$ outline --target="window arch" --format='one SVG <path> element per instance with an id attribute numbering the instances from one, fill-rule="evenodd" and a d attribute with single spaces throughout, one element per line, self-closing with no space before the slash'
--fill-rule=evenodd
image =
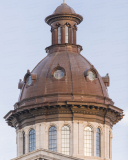
<path id="1" fill-rule="evenodd" d="M 58 44 L 61 44 L 61 27 L 59 25 L 58 30 Z"/>
<path id="2" fill-rule="evenodd" d="M 101 157 L 101 132 L 99 128 L 97 128 L 96 137 L 96 155 L 97 157 Z"/>
<path id="3" fill-rule="evenodd" d="M 68 43 L 69 41 L 69 28 L 66 24 L 65 29 L 65 43 Z"/>
<path id="4" fill-rule="evenodd" d="M 31 129 L 29 133 L 29 152 L 34 151 L 36 147 L 35 148 L 36 143 L 35 130 L 33 129 Z"/>
<path id="5" fill-rule="evenodd" d="M 84 130 L 84 155 L 87 156 L 93 156 L 93 131 L 91 127 L 86 127 Z"/>
<path id="6" fill-rule="evenodd" d="M 22 135 L 23 133 L 23 154 L 25 154 L 25 132 L 23 131 Z"/>
<path id="7" fill-rule="evenodd" d="M 55 126 L 53 126 L 49 128 L 49 150 L 57 152 L 57 130 Z"/>
<path id="8" fill-rule="evenodd" d="M 65 126 L 62 127 L 61 134 L 62 138 L 61 136 L 61 141 L 62 145 L 61 143 L 62 149 L 62 153 L 68 155 L 70 154 L 70 128 L 69 127 L 65 125 Z"/>

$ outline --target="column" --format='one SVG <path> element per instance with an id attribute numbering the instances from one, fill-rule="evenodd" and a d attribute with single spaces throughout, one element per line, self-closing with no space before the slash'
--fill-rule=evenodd
<path id="1" fill-rule="evenodd" d="M 54 45 L 54 30 L 55 29 L 51 28 L 52 40 L 52 45 Z"/>
<path id="2" fill-rule="evenodd" d="M 44 140 L 44 147 L 45 149 L 49 149 L 49 145 L 48 147 L 49 141 L 48 137 L 49 135 L 49 129 L 48 131 L 47 127 L 45 122 L 44 129 L 45 127 L 44 133 L 45 131 Z"/>
<path id="3" fill-rule="evenodd" d="M 79 138 L 78 145 L 79 146 L 78 150 L 78 154 L 81 155 L 81 158 L 85 158 L 83 157 L 84 153 L 84 133 L 83 122 L 79 122 L 78 125 Z"/>
<path id="4" fill-rule="evenodd" d="M 22 147 L 23 149 L 22 145 L 23 147 L 22 140 L 22 133 L 19 129 L 18 134 L 18 138 L 17 136 L 18 144 L 18 154 L 17 152 L 18 156 L 20 156 L 22 155 Z"/>
<path id="5" fill-rule="evenodd" d="M 36 149 L 39 149 L 40 147 L 40 124 L 36 124 Z"/>
<path id="6" fill-rule="evenodd" d="M 103 155 L 104 151 L 103 153 L 104 143 L 103 144 L 104 140 L 103 137 L 104 139 L 104 131 L 102 129 L 101 136 L 101 142 L 100 140 L 101 145 L 100 150 L 101 148 L 101 158 L 103 158 L 103 157 L 104 153 Z"/>
<path id="7" fill-rule="evenodd" d="M 74 28 L 74 32 L 73 39 L 73 44 L 76 44 L 76 28 Z"/>
<path id="8" fill-rule="evenodd" d="M 61 128 L 58 128 L 57 133 L 57 152 L 61 153 Z M 59 126 L 59 125 L 58 124 L 58 126 Z"/>
<path id="9" fill-rule="evenodd" d="M 93 152 L 92 156 L 96 156 L 96 129 L 94 129 L 94 142 L 93 140 L 94 145 Z"/>
<path id="10" fill-rule="evenodd" d="M 73 121 L 73 146 L 72 144 L 73 150 L 73 156 L 75 157 L 76 156 L 77 158 L 78 152 L 78 122 L 77 121 Z"/>
<path id="11" fill-rule="evenodd" d="M 111 135 L 110 136 L 110 160 L 112 160 L 112 140 L 113 136 Z M 112 132 L 110 133 L 112 134 Z"/>
<path id="12" fill-rule="evenodd" d="M 58 29 L 56 27 L 54 30 L 54 44 L 58 44 Z"/>
<path id="13" fill-rule="evenodd" d="M 44 123 L 42 123 L 40 127 L 40 139 L 41 143 L 40 144 L 40 148 L 43 148 L 44 150 L 45 146 L 45 134 Z"/>
<path id="14" fill-rule="evenodd" d="M 104 123 L 103 128 L 103 142 L 102 143 L 103 147 L 102 154 L 103 158 L 106 158 L 106 147 L 105 149 L 106 145 L 106 128 Z"/>
<path id="15" fill-rule="evenodd" d="M 65 42 L 65 26 L 62 26 L 62 34 L 61 39 L 62 37 L 61 41 L 63 45 Z"/>
<path id="16" fill-rule="evenodd" d="M 27 131 L 25 131 L 25 153 L 28 153 L 29 151 L 29 132 Z"/>
<path id="17" fill-rule="evenodd" d="M 70 26 L 69 31 L 69 43 L 72 44 L 72 28 Z"/>
<path id="18" fill-rule="evenodd" d="M 17 149 L 16 147 L 17 151 L 17 158 L 18 156 L 18 131 L 16 131 L 16 145 Z"/>

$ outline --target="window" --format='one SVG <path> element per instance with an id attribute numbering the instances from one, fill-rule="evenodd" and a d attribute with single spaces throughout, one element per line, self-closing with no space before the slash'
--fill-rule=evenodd
<path id="1" fill-rule="evenodd" d="M 68 155 L 70 154 L 70 128 L 68 126 L 64 126 L 63 125 L 61 134 L 62 136 L 61 142 L 62 144 L 62 153 Z"/>
<path id="2" fill-rule="evenodd" d="M 51 126 L 53 127 L 50 127 L 49 132 L 49 150 L 57 152 L 57 130 L 55 126 Z"/>
<path id="3" fill-rule="evenodd" d="M 93 132 L 91 127 L 86 127 L 84 130 L 84 155 L 87 156 L 93 156 Z"/>
<path id="4" fill-rule="evenodd" d="M 61 70 L 56 70 L 54 73 L 54 77 L 59 80 L 60 78 L 61 80 L 64 76 L 64 72 Z"/>
<path id="5" fill-rule="evenodd" d="M 25 132 L 23 132 L 23 154 L 25 154 Z"/>
<path id="6" fill-rule="evenodd" d="M 96 156 L 99 157 L 101 156 L 101 133 L 99 128 L 97 128 L 96 137 Z"/>
<path id="7" fill-rule="evenodd" d="M 61 27 L 58 27 L 58 44 L 61 44 Z"/>
<path id="8" fill-rule="evenodd" d="M 27 77 L 26 82 L 29 87 L 32 83 L 32 76 L 31 75 Z"/>
<path id="9" fill-rule="evenodd" d="M 29 152 L 34 151 L 36 147 L 35 148 L 36 141 L 35 134 L 35 130 L 33 128 L 31 131 L 30 129 L 29 136 Z"/>
<path id="10" fill-rule="evenodd" d="M 69 30 L 68 26 L 65 26 L 65 43 L 68 43 L 68 38 Z"/>

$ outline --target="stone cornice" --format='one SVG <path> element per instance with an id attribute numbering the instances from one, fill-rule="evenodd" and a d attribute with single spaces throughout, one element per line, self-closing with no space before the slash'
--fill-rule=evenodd
<path id="1" fill-rule="evenodd" d="M 46 51 L 46 53 L 51 54 L 55 52 L 65 52 L 66 51 L 75 53 L 79 53 L 79 55 L 82 50 L 83 50 L 82 46 L 73 44 L 66 43 L 64 44 L 58 44 L 52 45 L 50 46 L 45 49 Z"/>
<path id="2" fill-rule="evenodd" d="M 91 122 L 95 121 L 96 122 L 109 125 L 111 127 L 123 118 L 123 112 L 120 110 L 117 111 L 117 107 L 116 109 L 114 106 L 97 104 L 91 104 L 91 105 L 88 103 L 81 105 L 83 104 L 68 104 L 68 102 L 59 102 L 54 105 L 46 105 L 40 104 L 40 106 L 34 106 L 36 105 L 30 106 L 25 106 L 20 108 L 16 108 L 15 110 L 10 112 L 4 117 L 9 125 L 16 128 L 17 129 L 23 128 L 25 126 L 32 124 L 43 122 L 49 122 L 53 121 L 66 120 L 68 121 L 73 119 L 74 120 L 90 121 Z M 27 121 L 29 118 L 29 124 Z"/>
<path id="3" fill-rule="evenodd" d="M 63 20 L 67 20 L 74 21 L 78 24 L 79 24 L 83 21 L 83 17 L 81 15 L 77 14 L 54 14 L 52 15 L 51 15 L 47 17 L 46 16 L 45 22 L 49 25 L 51 25 L 53 22 Z"/>

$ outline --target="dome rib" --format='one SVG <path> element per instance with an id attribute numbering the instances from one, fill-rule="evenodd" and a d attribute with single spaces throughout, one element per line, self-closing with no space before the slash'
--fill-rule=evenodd
<path id="1" fill-rule="evenodd" d="M 46 93 L 46 86 L 48 78 L 48 74 L 55 59 L 58 53 L 59 52 L 56 52 L 53 59 L 50 64 L 50 66 L 48 70 L 45 83 L 44 94 Z"/>
<path id="2" fill-rule="evenodd" d="M 48 62 L 48 60 L 47 60 L 44 65 L 44 68 Z M 37 89 L 39 84 L 39 79 L 38 82 L 36 86 L 37 86 Z M 37 96 L 38 89 L 36 90 L 36 94 Z M 42 70 L 40 76 L 42 75 L 43 69 Z M 49 58 L 48 55 L 47 58 Z M 39 78 L 40 78 L 40 77 L 39 76 Z M 45 78 L 45 80 L 46 80 L 46 79 Z"/>
<path id="3" fill-rule="evenodd" d="M 68 57 L 70 68 L 71 77 L 72 89 L 72 95 L 73 93 L 73 83 L 72 74 L 71 65 L 68 52 L 66 51 Z"/>

